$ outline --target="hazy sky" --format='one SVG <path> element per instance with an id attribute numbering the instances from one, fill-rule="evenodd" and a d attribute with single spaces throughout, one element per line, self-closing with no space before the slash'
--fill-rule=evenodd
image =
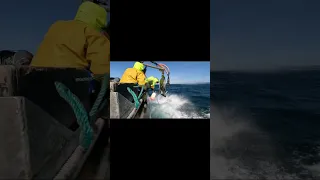
<path id="1" fill-rule="evenodd" d="M 16 50 L 21 49 L 28 50 L 34 53 L 41 42 L 44 36 L 51 24 L 58 20 L 70 20 L 74 18 L 77 10 L 82 0 L 26 0 L 28 1 L 20 0 L 8 0 L 1 3 L 0 30 L 0 50 L 6 49 L 11 50 Z"/>
<path id="2" fill-rule="evenodd" d="M 169 67 L 170 71 L 170 80 L 172 84 L 188 84 L 199 83 L 210 82 L 210 67 L 209 62 L 161 62 L 161 61 L 157 63 L 162 63 L 167 65 Z M 122 75 L 126 68 L 133 67 L 133 66 L 135 62 L 111 62 L 110 65 L 110 71 L 111 77 L 117 77 L 121 78 Z M 161 73 L 157 70 L 152 68 L 148 68 L 146 73 L 147 77 L 152 76 L 153 76 L 159 79 L 161 78 Z M 152 65 L 154 65 L 149 62 L 145 62 L 148 64 Z"/>
<path id="3" fill-rule="evenodd" d="M 215 0 L 211 0 L 211 69 L 216 70 L 259 69 L 294 66 L 309 65 L 320 65 L 320 1 L 316 0 Z"/>

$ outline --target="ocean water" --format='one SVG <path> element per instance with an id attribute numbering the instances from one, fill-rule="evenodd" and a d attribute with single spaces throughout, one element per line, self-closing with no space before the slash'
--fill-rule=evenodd
<path id="1" fill-rule="evenodd" d="M 261 73 L 229 72 L 211 72 L 211 78 L 212 82 L 211 93 L 212 114 L 210 131 L 211 135 L 211 151 L 210 166 L 212 179 L 320 179 L 320 70 L 285 70 L 280 72 L 278 71 Z"/>
<path id="2" fill-rule="evenodd" d="M 168 92 L 167 97 L 163 97 L 162 95 L 157 95 L 155 100 L 149 101 L 149 105 L 150 118 L 210 118 L 210 83 L 204 84 L 173 84 L 166 88 Z"/>

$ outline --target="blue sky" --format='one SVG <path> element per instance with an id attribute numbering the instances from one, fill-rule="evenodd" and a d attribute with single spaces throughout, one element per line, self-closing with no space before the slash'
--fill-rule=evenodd
<path id="1" fill-rule="evenodd" d="M 9 1 L 5 1 L 1 3 L 1 11 L 0 22 L 1 26 L 0 31 L 0 50 L 6 49 L 13 50 L 22 49 L 30 51 L 33 53 L 35 53 L 44 36 L 51 24 L 58 20 L 69 20 L 73 19 L 76 13 L 77 9 L 81 2 L 81 0 L 56 0 L 52 1 L 50 0 L 46 1 L 42 0 L 29 0 L 25 1 L 19 0 L 11 0 Z"/>
<path id="2" fill-rule="evenodd" d="M 219 0 L 215 0 L 211 2 L 210 20 L 211 22 L 211 28 L 210 32 L 211 36 L 211 69 L 216 70 L 259 69 L 271 69 L 279 67 L 283 67 L 313 65 L 320 65 L 320 53 L 319 49 L 320 35 L 320 13 L 319 9 L 320 5 L 320 1 L 314 0 Z"/>
<path id="3" fill-rule="evenodd" d="M 210 62 L 163 62 L 159 61 L 158 63 L 162 63 L 167 65 L 170 69 L 170 80 L 172 84 L 188 84 L 199 83 L 210 82 Z M 126 68 L 133 67 L 133 66 L 135 62 L 111 62 L 110 65 L 110 69 L 111 77 L 117 77 L 121 78 L 122 75 Z M 160 71 L 152 68 L 148 68 L 146 73 L 147 77 L 152 76 L 156 77 L 160 79 L 161 75 Z M 152 65 L 154 65 L 147 61 L 145 63 Z"/>

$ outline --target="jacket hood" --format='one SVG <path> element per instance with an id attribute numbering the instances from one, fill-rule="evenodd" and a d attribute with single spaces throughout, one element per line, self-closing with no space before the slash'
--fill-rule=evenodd
<path id="1" fill-rule="evenodd" d="M 144 64 L 140 63 L 141 62 L 136 62 L 133 67 L 134 68 L 140 71 L 143 71 L 144 69 Z"/>
<path id="2" fill-rule="evenodd" d="M 154 77 L 155 76 L 151 76 L 146 79 L 147 82 L 151 82 L 152 81 L 154 83 L 158 83 L 159 81 L 159 79 Z"/>
<path id="3" fill-rule="evenodd" d="M 77 13 L 74 19 L 85 23 L 99 31 L 104 27 L 106 26 L 107 22 L 107 13 L 105 9 L 97 4 L 94 3 L 89 1 L 85 1 L 87 2 L 82 3 L 78 9 Z"/>

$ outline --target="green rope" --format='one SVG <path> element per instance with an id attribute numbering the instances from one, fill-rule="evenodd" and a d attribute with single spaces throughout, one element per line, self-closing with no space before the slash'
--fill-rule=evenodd
<path id="1" fill-rule="evenodd" d="M 130 87 L 127 87 L 127 89 L 132 96 L 133 96 L 135 107 L 138 108 L 140 104 L 139 100 L 140 100 L 143 94 L 143 89 L 142 87 L 140 93 L 138 97 L 137 96 L 132 90 Z"/>
<path id="2" fill-rule="evenodd" d="M 137 96 L 136 95 L 131 89 L 132 88 L 127 87 L 127 89 L 132 96 L 133 96 L 135 107 L 138 108 L 140 104 L 140 103 Z"/>
<path id="3" fill-rule="evenodd" d="M 93 130 L 90 124 L 95 122 L 94 121 L 96 120 L 97 114 L 107 103 L 107 99 L 102 102 L 102 101 L 105 96 L 107 92 L 108 86 L 108 79 L 109 79 L 107 74 L 103 75 L 105 76 L 98 76 L 98 78 L 104 77 L 100 91 L 96 100 L 89 114 L 86 111 L 83 105 L 77 96 L 72 93 L 66 86 L 59 82 L 55 82 L 55 85 L 58 92 L 61 97 L 66 101 L 67 101 L 72 108 L 76 116 L 78 124 L 79 124 L 81 130 L 80 139 L 81 146 L 87 149 L 89 148 L 93 140 Z M 93 77 L 95 78 L 77 78 L 76 81 L 79 81 L 79 79 L 85 81 L 90 81 L 94 79 L 97 79 L 97 77 Z"/>
<path id="4" fill-rule="evenodd" d="M 143 88 L 142 87 L 139 95 L 138 98 L 140 100 L 143 94 Z"/>
<path id="5" fill-rule="evenodd" d="M 139 93 L 138 99 L 142 99 L 140 98 L 142 97 L 145 86 L 132 86 L 135 88 L 141 88 L 140 95 Z"/>
<path id="6" fill-rule="evenodd" d="M 68 102 L 68 103 L 72 108 L 74 112 L 77 119 L 77 121 L 81 129 L 80 142 L 81 146 L 85 148 L 86 149 L 88 149 L 92 142 L 93 138 L 93 130 L 90 125 L 89 122 L 88 115 L 84 107 L 78 97 L 73 94 L 65 85 L 59 82 L 55 82 L 55 85 L 57 90 L 59 94 L 64 100 Z"/>

